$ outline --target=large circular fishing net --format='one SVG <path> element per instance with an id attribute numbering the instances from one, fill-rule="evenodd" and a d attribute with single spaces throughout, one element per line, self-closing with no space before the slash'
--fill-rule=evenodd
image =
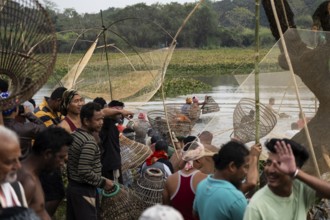
<path id="1" fill-rule="evenodd" d="M 236 106 L 234 110 L 233 117 L 234 137 L 245 143 L 255 140 L 256 136 L 256 128 L 255 105 L 255 100 L 247 98 L 242 98 Z M 274 113 L 266 106 L 260 103 L 259 133 L 259 137 L 261 138 L 267 135 L 275 126 L 277 122 L 277 119 Z"/>
<path id="2" fill-rule="evenodd" d="M 4 0 L 0 2 L 0 78 L 8 81 L 10 85 L 9 90 L 10 95 L 7 99 L 0 100 L 0 110 L 7 109 L 32 97 L 46 82 L 52 73 L 54 67 L 56 55 L 56 38 L 53 26 L 44 8 L 36 0 L 14 0 L 10 1 Z"/>

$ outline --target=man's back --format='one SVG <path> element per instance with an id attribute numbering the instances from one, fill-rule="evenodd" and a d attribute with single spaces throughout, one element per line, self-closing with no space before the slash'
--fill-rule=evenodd
<path id="1" fill-rule="evenodd" d="M 39 216 L 43 219 L 50 219 L 50 215 L 46 212 L 45 207 L 45 199 L 44 194 L 39 178 L 30 170 L 26 167 L 26 164 L 24 167 L 24 161 L 23 163 L 23 167 L 19 170 L 18 174 L 18 178 L 21 182 L 23 186 L 26 193 L 26 196 L 28 207 L 34 210 L 38 216 Z"/>
<path id="2" fill-rule="evenodd" d="M 307 212 L 312 205 L 316 200 L 316 195 L 315 190 L 312 189 L 298 180 L 294 181 L 291 195 L 288 197 L 281 197 L 276 195 L 271 191 L 267 185 L 257 192 L 252 198 L 247 208 L 244 216 L 244 220 L 259 220 L 263 219 L 272 220 L 297 220 L 306 219 Z"/>
<path id="3" fill-rule="evenodd" d="M 49 106 L 47 102 L 47 100 L 50 98 L 46 97 L 45 98 L 41 104 L 34 110 L 35 115 L 42 120 L 47 127 L 53 125 L 53 124 L 56 125 L 60 123 L 61 119 L 61 118 L 57 112 L 53 112 L 51 108 Z"/>
<path id="4" fill-rule="evenodd" d="M 194 203 L 194 211 L 198 213 L 200 219 L 203 220 L 213 219 L 230 220 L 242 220 L 247 203 L 247 201 L 242 192 L 229 182 L 224 180 L 214 179 L 210 174 L 205 180 L 201 181 L 197 187 L 196 195 Z"/>

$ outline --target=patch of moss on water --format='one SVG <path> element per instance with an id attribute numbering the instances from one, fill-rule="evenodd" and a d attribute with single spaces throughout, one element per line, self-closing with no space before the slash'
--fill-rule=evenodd
<path id="1" fill-rule="evenodd" d="M 212 86 L 211 86 L 200 81 L 196 80 L 192 78 L 178 77 L 174 78 L 169 78 L 165 79 L 164 88 L 165 96 L 168 97 L 176 97 L 179 95 L 183 95 L 195 93 L 207 92 L 212 90 Z M 161 90 L 160 90 L 155 94 L 154 99 L 161 98 L 161 94 Z"/>

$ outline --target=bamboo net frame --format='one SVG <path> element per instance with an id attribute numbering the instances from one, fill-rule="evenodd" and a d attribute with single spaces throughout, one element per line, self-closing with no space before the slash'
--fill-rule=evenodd
<path id="1" fill-rule="evenodd" d="M 0 1 L 0 78 L 8 80 L 10 85 L 9 91 L 11 95 L 6 99 L 0 100 L 0 110 L 8 109 L 19 103 L 21 103 L 31 98 L 47 81 L 53 71 L 57 52 L 56 47 L 56 37 L 54 28 L 45 9 L 35 0 L 15 0 L 11 1 Z"/>

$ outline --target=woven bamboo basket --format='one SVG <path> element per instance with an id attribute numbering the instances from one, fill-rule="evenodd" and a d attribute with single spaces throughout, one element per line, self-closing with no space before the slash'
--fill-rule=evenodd
<path id="1" fill-rule="evenodd" d="M 193 125 L 192 123 L 186 116 L 173 114 L 172 112 L 168 112 L 168 117 L 170 129 L 177 135 L 175 136 L 185 136 L 189 135 L 192 129 Z M 147 114 L 149 121 L 153 129 L 157 131 L 162 137 L 170 143 L 171 141 L 164 111 L 154 110 L 153 111 L 149 111 Z"/>
<path id="2" fill-rule="evenodd" d="M 134 220 L 139 218 L 144 209 L 143 203 L 137 195 L 131 190 L 121 185 L 116 184 L 113 190 L 109 192 L 105 191 L 101 191 L 101 196 L 100 213 L 101 219 L 106 220 Z"/>
<path id="3" fill-rule="evenodd" d="M 182 112 L 181 108 L 183 105 L 184 104 L 172 103 L 166 103 L 165 106 L 168 113 L 169 114 L 173 117 L 180 117 L 180 115 L 183 115 L 187 117 L 190 121 L 192 125 L 193 126 L 200 117 L 201 113 L 201 110 L 199 106 L 194 104 L 191 104 L 190 107 L 187 112 Z"/>
<path id="4" fill-rule="evenodd" d="M 220 107 L 219 107 L 218 103 L 216 103 L 212 96 L 206 96 L 204 102 L 205 103 L 202 107 L 202 114 L 213 113 L 211 112 L 216 112 L 220 111 Z"/>
<path id="5" fill-rule="evenodd" d="M 165 182 L 163 173 L 160 169 L 156 168 L 148 168 L 143 174 L 137 181 L 136 184 L 134 184 L 133 188 L 136 194 L 143 202 L 144 209 L 145 209 L 158 203 L 162 203 L 162 194 L 164 187 Z"/>
<path id="6" fill-rule="evenodd" d="M 47 81 L 50 76 L 53 72 L 56 56 L 56 39 L 55 30 L 45 9 L 35 0 L 13 0 L 9 1 L 0 1 L 0 78 L 8 81 L 10 85 L 9 91 L 10 95 L 8 98 L 0 100 L 0 110 L 8 109 L 31 98 Z"/>
<path id="7" fill-rule="evenodd" d="M 242 98 L 236 106 L 234 111 L 233 116 L 234 136 L 244 143 L 255 140 L 255 136 L 256 132 L 255 124 L 256 124 L 254 115 L 250 117 L 249 115 L 251 110 L 255 111 L 255 100 L 248 98 Z M 260 138 L 264 137 L 274 128 L 277 122 L 277 119 L 274 113 L 268 110 L 266 106 L 260 103 L 260 121 L 259 125 L 260 131 Z"/>
<path id="8" fill-rule="evenodd" d="M 122 170 L 123 172 L 129 169 L 135 169 L 141 166 L 143 163 L 152 153 L 151 149 L 147 146 L 138 142 L 131 140 L 126 137 L 122 135 L 121 135 L 119 140 L 120 142 L 121 150 L 122 166 Z"/>

